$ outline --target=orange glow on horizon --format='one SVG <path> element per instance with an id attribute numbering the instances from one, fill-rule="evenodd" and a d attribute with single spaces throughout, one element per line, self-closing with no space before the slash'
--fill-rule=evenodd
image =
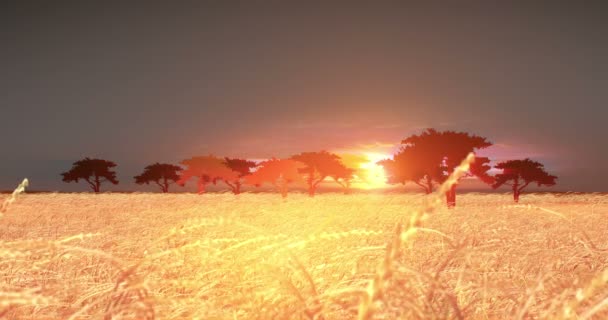
<path id="1" fill-rule="evenodd" d="M 362 154 L 367 158 L 367 162 L 360 163 L 358 167 L 362 170 L 358 170 L 356 174 L 358 179 L 353 184 L 353 188 L 368 189 L 375 189 L 384 188 L 388 186 L 386 182 L 386 174 L 383 167 L 377 164 L 378 161 L 385 159 L 390 158 L 390 155 L 380 153 L 366 152 Z"/>

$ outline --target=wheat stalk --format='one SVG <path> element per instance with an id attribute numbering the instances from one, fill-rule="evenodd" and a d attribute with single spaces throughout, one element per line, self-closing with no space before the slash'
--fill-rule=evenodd
<path id="1" fill-rule="evenodd" d="M 576 308 L 584 301 L 592 297 L 595 292 L 597 292 L 597 289 L 604 287 L 608 282 L 608 269 L 604 269 L 605 270 L 592 279 L 592 280 L 586 287 L 577 289 L 574 299 L 564 303 L 563 311 L 560 318 L 567 319 L 578 318 L 575 313 Z M 586 312 L 583 318 L 589 318 L 592 314 L 596 313 L 600 309 L 606 306 L 606 302 L 602 302 L 597 305 Z"/>
<path id="2" fill-rule="evenodd" d="M 377 270 L 374 276 L 369 282 L 366 290 L 360 302 L 358 312 L 358 319 L 362 320 L 371 319 L 375 311 L 374 304 L 382 299 L 389 279 L 392 277 L 394 270 L 393 263 L 402 256 L 401 247 L 421 226 L 422 222 L 428 218 L 429 214 L 433 213 L 441 202 L 441 199 L 450 188 L 468 171 L 471 164 L 475 159 L 474 153 L 469 153 L 467 156 L 440 187 L 431 200 L 427 202 L 423 210 L 414 212 L 405 228 L 399 223 L 396 228 L 395 236 L 392 241 L 388 243 L 384 260 Z"/>
<path id="3" fill-rule="evenodd" d="M 28 187 L 29 183 L 28 179 L 26 177 L 3 203 L 0 207 L 0 217 L 2 217 L 2 214 L 6 212 L 10 204 L 14 202 L 19 194 L 25 192 L 25 188 Z"/>

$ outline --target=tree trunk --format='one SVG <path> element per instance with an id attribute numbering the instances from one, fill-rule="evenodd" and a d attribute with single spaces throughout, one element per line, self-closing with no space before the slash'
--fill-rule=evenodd
<path id="1" fill-rule="evenodd" d="M 311 185 L 309 188 L 309 195 L 310 197 L 314 197 L 315 193 L 315 187 Z"/>
<path id="2" fill-rule="evenodd" d="M 282 182 L 279 188 L 282 198 L 286 198 L 288 193 L 287 183 L 286 182 Z"/>
<path id="3" fill-rule="evenodd" d="M 162 191 L 163 193 L 167 193 L 168 191 L 168 189 L 169 185 L 166 177 L 164 177 Z"/>
<path id="4" fill-rule="evenodd" d="M 448 208 L 452 208 L 456 206 L 456 184 L 454 184 L 446 193 L 446 199 Z"/>
<path id="5" fill-rule="evenodd" d="M 202 176 L 200 176 L 197 184 L 198 190 L 198 194 L 201 194 L 206 192 L 205 188 L 206 184 L 204 181 L 204 177 Z"/>
<path id="6" fill-rule="evenodd" d="M 426 194 L 431 194 L 433 191 L 433 187 L 432 180 L 428 174 L 426 177 L 426 185 L 427 183 L 426 190 Z"/>
<path id="7" fill-rule="evenodd" d="M 309 187 L 309 188 L 308 192 L 310 197 L 313 197 L 315 195 L 315 191 L 316 187 L 315 187 L 312 174 L 311 175 L 308 181 Z"/>
<path id="8" fill-rule="evenodd" d="M 314 178 L 314 172 L 311 172 L 307 180 L 308 186 L 308 193 L 310 197 L 313 197 L 315 193 Z"/>
<path id="9" fill-rule="evenodd" d="M 512 188 L 513 192 L 514 201 L 518 204 L 520 192 L 519 187 L 519 180 L 517 176 L 514 180 Z"/>
<path id="10" fill-rule="evenodd" d="M 95 175 L 95 182 L 94 191 L 95 193 L 99 193 L 100 191 L 100 183 L 99 176 L 97 175 Z"/>
<path id="11" fill-rule="evenodd" d="M 238 180 L 233 183 L 235 184 L 233 184 L 225 179 L 224 181 L 229 187 L 233 194 L 236 195 L 240 194 L 240 183 Z"/>
<path id="12" fill-rule="evenodd" d="M 344 194 L 351 194 L 352 192 L 351 187 L 350 189 L 350 184 L 347 184 L 344 188 Z"/>

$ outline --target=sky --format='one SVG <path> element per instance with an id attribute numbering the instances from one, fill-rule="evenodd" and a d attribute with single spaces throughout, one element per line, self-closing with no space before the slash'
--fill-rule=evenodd
<path id="1" fill-rule="evenodd" d="M 250 158 L 286 157 L 304 151 L 395 152 L 401 140 L 430 126 L 440 130 L 464 131 L 486 137 L 495 145 L 482 153 L 495 161 L 529 157 L 545 164 L 547 171 L 558 176 L 558 185 L 548 190 L 598 192 L 608 192 L 607 147 L 608 128 L 608 11 L 605 3 L 588 1 L 561 5 L 551 1 L 411 4 L 403 1 L 336 2 L 210 1 L 120 2 L 2 1 L 0 7 L 0 133 L 2 140 L 0 163 L 0 190 L 11 190 L 26 176 L 34 190 L 86 191 L 86 184 L 62 183 L 60 173 L 68 170 L 73 162 L 87 156 L 116 161 L 120 184 L 106 190 L 149 190 L 134 184 L 132 177 L 154 161 L 176 163 L 193 155 L 210 155 Z"/>

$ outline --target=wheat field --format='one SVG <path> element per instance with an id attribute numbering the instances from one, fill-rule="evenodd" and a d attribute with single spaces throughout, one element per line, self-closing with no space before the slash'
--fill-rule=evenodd
<path id="1" fill-rule="evenodd" d="M 290 194 L 286 200 L 275 194 L 126 194 L 50 193 L 21 195 L 0 218 L 0 318 L 13 319 L 404 319 L 540 319 L 549 318 L 608 319 L 608 196 L 599 194 L 526 194 L 516 206 L 508 194 L 460 194 L 455 210 L 439 206 L 422 219 L 411 219 L 428 204 L 428 196 L 416 194 L 353 194 L 325 193 L 312 198 L 302 194 Z"/>

